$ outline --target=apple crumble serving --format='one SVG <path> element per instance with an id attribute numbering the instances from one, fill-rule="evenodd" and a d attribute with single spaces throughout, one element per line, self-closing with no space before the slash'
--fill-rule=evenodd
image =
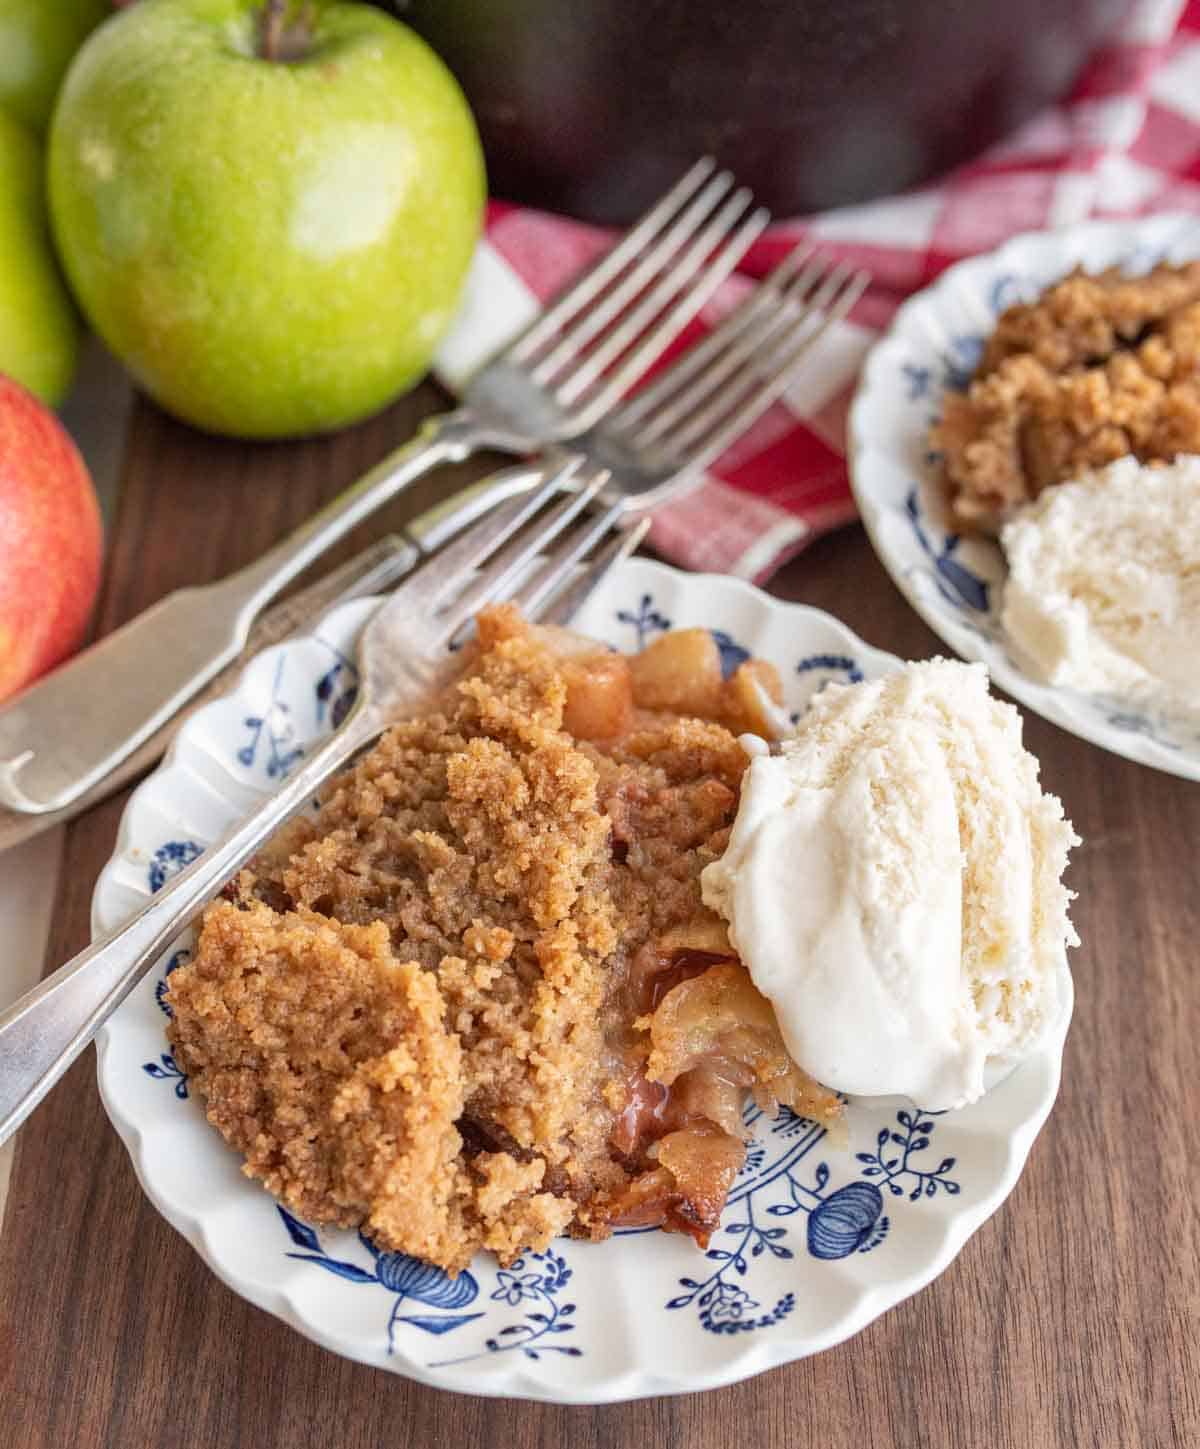
<path id="1" fill-rule="evenodd" d="M 1017 506 L 1035 498 L 1047 487 L 1131 454 L 1143 463 L 1172 460 L 1179 453 L 1200 452 L 1200 261 L 1178 266 L 1160 264 L 1144 276 L 1130 277 L 1115 267 L 1091 276 L 1079 270 L 1046 290 L 1035 302 L 1013 305 L 1001 315 L 966 394 L 946 393 L 942 419 L 931 429 L 931 444 L 943 454 L 953 516 L 961 528 L 996 532 Z"/>
<path id="2" fill-rule="evenodd" d="M 772 667 L 751 659 L 723 680 L 715 641 L 704 629 L 669 633 L 630 659 L 563 631 L 533 628 L 509 605 L 485 612 L 461 678 L 436 714 L 397 725 L 326 790 L 317 816 L 292 822 L 206 912 L 194 957 L 169 976 L 170 1038 L 214 1125 L 269 1190 L 309 1221 L 360 1227 L 380 1245 L 458 1271 L 482 1248 L 507 1263 L 564 1231 L 599 1240 L 619 1225 L 657 1225 L 708 1242 L 744 1156 L 746 1098 L 833 1123 L 841 1103 L 788 1058 L 771 1008 L 733 953 L 722 921 L 702 905 L 699 873 L 725 849 L 748 759 L 736 736 L 747 731 L 770 735 L 759 690 L 781 697 Z"/>

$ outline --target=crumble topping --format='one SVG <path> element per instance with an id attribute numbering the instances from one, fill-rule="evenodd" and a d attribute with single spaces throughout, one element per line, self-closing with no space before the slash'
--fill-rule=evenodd
<path id="1" fill-rule="evenodd" d="M 395 726 L 325 791 L 317 817 L 292 822 L 206 912 L 195 956 L 168 977 L 172 1042 L 214 1125 L 245 1158 L 245 1171 L 309 1221 L 362 1226 L 383 1249 L 408 1252 L 457 1272 L 483 1247 L 507 1262 L 564 1231 L 600 1238 L 622 1221 L 657 1222 L 707 1240 L 744 1153 L 739 1111 L 747 1093 L 836 1116 L 840 1106 L 785 1059 L 772 1016 L 700 899 L 699 873 L 725 846 L 747 757 L 726 724 L 663 712 L 662 671 L 652 680 L 656 711 L 643 708 L 623 658 L 554 631 L 531 629 L 510 606 L 481 615 L 478 649 L 441 712 Z M 690 688 L 702 677 L 712 713 L 742 721 L 748 679 L 721 681 L 715 643 L 695 629 L 656 642 L 665 664 L 686 662 Z M 722 1032 L 688 1036 L 684 992 L 721 967 Z M 610 738 L 582 739 L 563 730 L 564 714 L 594 733 L 620 730 Z M 651 1037 L 658 1004 L 670 1005 L 670 1029 Z M 749 1018 L 740 1032 L 731 1017 L 740 998 Z M 750 663 L 772 694 L 779 684 Z"/>
<path id="2" fill-rule="evenodd" d="M 1200 261 L 1180 266 L 1161 264 L 1142 277 L 1128 277 L 1115 267 L 1091 276 L 1079 270 L 1045 291 L 1036 302 L 1013 305 L 1001 315 L 966 394 L 947 393 L 942 418 L 931 430 L 931 443 L 943 453 L 953 516 L 960 527 L 995 532 L 1016 507 L 1037 497 L 1045 488 L 1131 453 L 1142 462 L 1169 461 L 1179 453 L 1200 451 Z"/>

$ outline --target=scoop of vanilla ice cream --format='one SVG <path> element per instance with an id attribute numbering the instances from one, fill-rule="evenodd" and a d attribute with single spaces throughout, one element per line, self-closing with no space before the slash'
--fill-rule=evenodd
<path id="1" fill-rule="evenodd" d="M 1093 693 L 1112 693 L 1171 714 L 1200 719 L 1200 672 L 1196 660 L 1196 640 L 1200 630 L 1200 457 L 1185 455 L 1168 465 L 1144 466 L 1131 456 L 1044 492 L 1006 524 L 1001 537 L 1010 570 L 1003 594 L 1002 622 L 1030 671 L 1050 683 Z"/>
<path id="2" fill-rule="evenodd" d="M 1018 711 L 990 697 L 984 666 L 935 660 L 911 664 L 877 681 L 824 688 L 779 754 L 751 759 L 727 851 L 701 876 L 704 900 L 728 921 L 731 940 L 760 991 L 771 1000 L 789 1052 L 800 1066 L 826 1085 L 853 1095 L 907 1095 L 929 1110 L 957 1107 L 982 1096 L 988 1062 L 1013 1061 L 1026 1054 L 1066 1007 L 1066 945 L 1078 943 L 1066 913 L 1071 894 L 1060 881 L 1075 836 L 1058 799 L 1040 790 L 1037 760 L 1023 748 Z"/>

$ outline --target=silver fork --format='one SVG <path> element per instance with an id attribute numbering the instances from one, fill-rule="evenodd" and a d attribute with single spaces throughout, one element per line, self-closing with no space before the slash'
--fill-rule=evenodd
<path id="1" fill-rule="evenodd" d="M 556 467 L 569 458 L 584 459 L 607 470 L 602 499 L 606 506 L 595 522 L 599 529 L 611 524 L 626 510 L 651 508 L 695 483 L 703 473 L 789 387 L 817 340 L 848 314 L 869 283 L 869 275 L 844 263 L 830 264 L 801 247 L 787 256 L 709 335 L 570 446 L 572 450 L 546 449 L 548 466 Z M 494 476 L 493 486 L 515 484 L 522 470 L 507 469 Z"/>
<path id="2" fill-rule="evenodd" d="M 359 687 L 356 703 L 341 726 L 247 818 L 239 822 L 153 897 L 124 925 L 93 943 L 0 1015 L 0 1143 L 16 1129 L 89 1042 L 102 1023 L 194 916 L 289 817 L 307 805 L 331 774 L 382 732 L 389 722 L 419 710 L 452 678 L 457 663 L 446 647 L 484 601 L 510 590 L 517 554 L 530 559 L 562 535 L 604 484 L 604 471 L 594 471 L 581 488 L 558 503 L 543 522 L 507 549 L 462 592 L 463 580 L 558 491 L 580 465 L 573 459 L 539 485 L 532 494 L 503 505 L 460 537 L 390 596 L 366 625 L 358 647 Z M 531 618 L 540 617 L 551 592 L 578 573 L 582 536 L 600 541 L 590 518 L 566 537 L 539 572 L 540 596 L 523 598 Z M 596 582 L 635 546 L 643 529 L 621 530 L 583 572 L 586 578 Z"/>
<path id="3" fill-rule="evenodd" d="M 651 506 L 692 484 L 789 386 L 817 340 L 848 314 L 869 284 L 869 275 L 840 262 L 832 266 L 804 246 L 790 253 L 717 328 L 571 446 L 610 470 L 614 484 L 640 506 Z"/>
<path id="4" fill-rule="evenodd" d="M 22 813 L 60 810 L 81 796 L 154 732 L 242 649 L 253 620 L 268 601 L 342 536 L 412 482 L 441 463 L 462 460 L 485 447 L 521 455 L 581 434 L 600 420 L 679 334 L 737 265 L 769 219 L 730 174 L 707 159 L 696 164 L 626 235 L 468 383 L 458 408 L 426 420 L 417 434 L 259 560 L 216 584 L 171 595 L 0 709 L 0 802 Z"/>
<path id="5" fill-rule="evenodd" d="M 109 1015 L 196 914 L 288 818 L 304 807 L 333 773 L 395 720 L 416 712 L 449 683 L 457 666 L 448 648 L 484 604 L 512 596 L 536 619 L 569 583 L 572 604 L 636 544 L 642 530 L 618 532 L 579 574 L 581 562 L 611 534 L 625 510 L 700 471 L 785 388 L 799 361 L 832 318 L 846 308 L 863 281 L 836 269 L 812 289 L 822 269 L 793 263 L 780 280 L 778 271 L 710 339 L 665 372 L 655 386 L 657 401 L 637 409 L 615 471 L 591 459 L 569 458 L 529 493 L 504 502 L 454 540 L 392 594 L 366 625 L 358 646 L 359 690 L 355 705 L 341 727 L 253 814 L 226 833 L 121 927 L 95 942 L 0 1015 L 0 1143 L 24 1120 Z M 677 420 L 669 433 L 658 425 L 662 409 L 670 407 Z M 826 296 L 829 309 L 817 312 L 814 297 Z"/>

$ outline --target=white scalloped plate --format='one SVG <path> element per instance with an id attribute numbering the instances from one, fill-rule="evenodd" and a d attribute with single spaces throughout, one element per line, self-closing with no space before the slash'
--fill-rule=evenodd
<path id="1" fill-rule="evenodd" d="M 99 1081 L 105 1105 L 154 1204 L 234 1290 L 332 1351 L 437 1386 L 474 1393 L 569 1402 L 601 1402 L 716 1387 L 837 1344 L 938 1275 L 1010 1192 L 1057 1091 L 1069 1007 L 1049 1041 L 978 1103 L 954 1114 L 930 1115 L 899 1099 L 853 1102 L 848 1149 L 831 1146 L 821 1129 L 799 1118 L 756 1119 L 754 1143 L 707 1257 L 683 1237 L 633 1231 L 599 1245 L 564 1240 L 504 1271 L 482 1257 L 457 1280 L 400 1255 L 377 1256 L 354 1233 L 318 1231 L 283 1214 L 267 1193 L 240 1174 L 238 1161 L 211 1129 L 169 1054 L 161 996 L 164 971 L 190 941 L 184 937 L 116 1013 L 99 1037 Z M 138 789 L 125 812 L 116 849 L 95 890 L 94 928 L 110 929 L 285 770 L 293 754 L 326 730 L 353 686 L 352 643 L 372 604 L 364 600 L 333 611 L 313 635 L 269 650 L 251 664 L 236 690 L 189 720 L 165 764 Z M 746 650 L 773 660 L 786 678 L 789 708 L 798 711 L 825 680 L 877 676 L 897 664 L 822 612 L 779 602 L 732 578 L 691 575 L 636 558 L 612 575 L 576 622 L 584 631 L 628 650 L 670 624 L 712 627 L 730 665 Z"/>
<path id="2" fill-rule="evenodd" d="M 954 535 L 949 526 L 936 455 L 930 452 L 926 436 L 946 390 L 965 387 L 999 312 L 1016 301 L 1030 300 L 1077 265 L 1091 271 L 1118 264 L 1139 273 L 1162 261 L 1181 262 L 1200 255 L 1200 218 L 1184 215 L 1166 215 L 1132 221 L 1094 222 L 1016 237 L 993 252 L 957 264 L 899 309 L 888 332 L 870 353 L 849 416 L 848 433 L 851 479 L 857 503 L 874 549 L 902 592 L 935 632 L 962 657 L 985 662 L 994 681 L 1025 705 L 1068 731 L 1114 753 L 1186 778 L 1200 779 L 1200 730 L 1185 720 L 1166 718 L 1120 698 L 1084 694 L 1039 682 L 1025 673 L 1010 653 L 999 617 L 1006 565 L 1000 547 L 991 540 Z"/>

